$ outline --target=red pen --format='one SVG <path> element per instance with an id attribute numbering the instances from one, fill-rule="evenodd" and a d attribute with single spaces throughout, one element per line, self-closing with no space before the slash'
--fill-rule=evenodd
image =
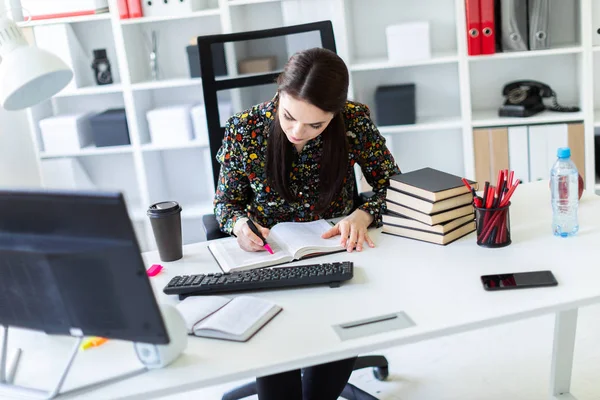
<path id="1" fill-rule="evenodd" d="M 249 227 L 252 231 L 254 233 L 263 241 L 263 246 L 270 254 L 274 254 L 274 253 L 270 246 L 260 232 L 252 220 L 248 219 L 247 223 Z"/>

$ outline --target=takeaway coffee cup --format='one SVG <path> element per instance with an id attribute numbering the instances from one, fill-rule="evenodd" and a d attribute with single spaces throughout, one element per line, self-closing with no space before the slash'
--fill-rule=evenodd
<path id="1" fill-rule="evenodd" d="M 147 209 L 147 214 L 150 219 L 155 240 L 161 260 L 166 262 L 180 259 L 183 255 L 182 241 L 181 214 L 182 209 L 178 203 L 174 201 L 164 201 L 152 205 Z"/>

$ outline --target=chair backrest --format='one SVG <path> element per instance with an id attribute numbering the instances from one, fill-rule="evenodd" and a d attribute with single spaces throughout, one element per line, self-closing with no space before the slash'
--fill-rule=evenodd
<path id="1" fill-rule="evenodd" d="M 244 76 L 225 78 L 220 77 L 217 81 L 213 64 L 213 44 L 220 44 L 270 38 L 319 31 L 322 47 L 337 53 L 333 28 L 331 21 L 319 21 L 317 22 L 268 29 L 234 33 L 199 36 L 197 42 L 199 53 L 203 93 L 209 138 L 209 142 L 213 176 L 215 188 L 217 187 L 220 165 L 216 159 L 217 153 L 222 143 L 225 131 L 221 125 L 218 104 L 218 92 L 226 90 L 273 84 L 280 72 L 274 72 Z M 359 195 L 355 189 L 355 203 Z"/>

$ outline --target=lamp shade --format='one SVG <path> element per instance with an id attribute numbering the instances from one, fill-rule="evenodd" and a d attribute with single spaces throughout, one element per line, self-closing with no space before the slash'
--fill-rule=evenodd
<path id="1" fill-rule="evenodd" d="M 0 18 L 0 106 L 7 110 L 18 110 L 30 107 L 51 97 L 64 88 L 69 83 L 73 76 L 73 72 L 60 58 L 49 52 L 27 44 L 20 30 L 14 22 L 6 18 Z"/>

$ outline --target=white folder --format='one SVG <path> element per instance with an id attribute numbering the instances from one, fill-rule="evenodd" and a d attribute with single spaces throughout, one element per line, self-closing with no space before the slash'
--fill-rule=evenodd
<path id="1" fill-rule="evenodd" d="M 508 140 L 509 162 L 509 167 L 514 173 L 514 178 L 522 181 L 522 183 L 526 183 L 530 181 L 529 172 L 529 141 L 528 126 L 512 126 L 508 128 Z"/>

